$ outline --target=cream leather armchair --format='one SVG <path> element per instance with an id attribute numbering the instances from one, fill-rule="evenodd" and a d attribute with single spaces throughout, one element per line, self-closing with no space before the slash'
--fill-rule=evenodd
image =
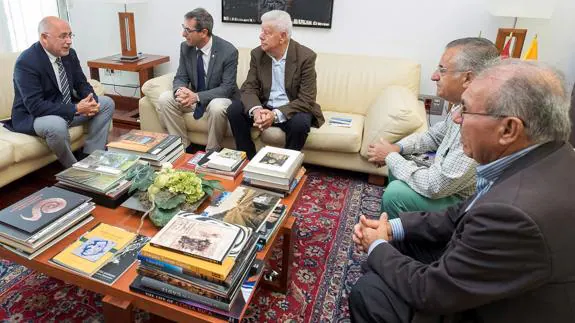
<path id="1" fill-rule="evenodd" d="M 50 151 L 44 140 L 38 137 L 12 132 L 0 125 L 0 187 L 5 185 L 56 160 L 56 156 Z M 16 59 L 20 53 L 0 53 L 0 85 L 0 123 L 5 120 L 10 118 L 14 96 L 13 77 L 13 70 Z M 83 126 L 77 126 L 69 129 L 72 148 L 75 150 L 83 145 L 85 137 Z M 102 95 L 104 90 L 101 84 L 94 80 L 89 80 L 94 88 L 97 95 Z"/>
<path id="2" fill-rule="evenodd" d="M 367 146 L 381 137 L 394 142 L 414 132 L 420 132 L 428 129 L 423 104 L 417 100 L 420 77 L 420 65 L 414 61 L 357 55 L 343 55 L 319 53 L 316 62 L 318 92 L 317 101 L 321 106 L 326 122 L 320 129 L 312 128 L 303 150 L 307 163 L 379 175 L 387 175 L 387 167 L 378 168 L 366 161 Z M 163 91 L 171 90 L 174 74 L 170 73 L 152 79 L 144 84 L 142 91 L 145 95 L 139 102 L 141 129 L 158 132 L 165 132 L 160 123 L 157 112 L 158 98 Z M 283 147 L 285 140 L 284 134 L 280 129 L 273 127 L 261 132 L 253 129 L 252 136 L 257 148 L 267 145 Z M 191 113 L 184 115 L 191 142 L 204 145 L 207 141 L 207 117 L 196 121 Z M 250 49 L 239 49 L 239 57 L 237 81 L 240 87 L 245 79 L 249 68 Z M 352 126 L 348 128 L 329 126 L 329 119 L 334 116 L 352 117 Z M 236 147 L 229 126 L 228 132 L 223 145 L 230 148 Z"/>

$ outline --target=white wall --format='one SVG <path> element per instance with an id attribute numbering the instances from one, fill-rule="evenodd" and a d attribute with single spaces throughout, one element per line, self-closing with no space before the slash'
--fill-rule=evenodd
<path id="1" fill-rule="evenodd" d="M 320 29 L 295 27 L 293 38 L 319 52 L 347 53 L 380 56 L 411 58 L 422 64 L 421 93 L 435 94 L 435 84 L 428 79 L 435 68 L 446 43 L 457 38 L 478 35 L 481 30 L 484 37 L 494 40 L 499 27 L 512 27 L 513 18 L 495 17 L 487 12 L 485 0 L 438 0 L 434 1 L 414 0 L 334 0 L 332 29 Z M 210 12 L 215 20 L 214 33 L 228 40 L 238 47 L 254 47 L 258 45 L 259 26 L 221 22 L 221 0 L 150 0 L 145 4 L 128 4 L 128 10 L 135 13 L 137 41 L 137 49 L 143 53 L 170 55 L 170 63 L 158 68 L 156 73 L 173 72 L 177 68 L 183 16 L 186 12 L 201 5 Z M 86 60 L 119 53 L 120 47 L 117 12 L 124 9 L 122 5 L 93 0 L 70 0 L 72 27 L 76 35 L 75 46 L 87 71 Z M 526 50 L 534 32 L 539 34 L 539 59 L 550 62 L 565 72 L 570 83 L 575 79 L 575 39 L 572 32 L 575 28 L 575 0 L 558 0 L 558 7 L 551 20 L 519 19 L 518 27 L 525 27 L 529 29 L 525 46 Z"/>

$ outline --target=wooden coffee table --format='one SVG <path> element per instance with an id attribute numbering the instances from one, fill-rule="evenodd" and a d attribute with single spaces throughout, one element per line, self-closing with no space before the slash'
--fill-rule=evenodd
<path id="1" fill-rule="evenodd" d="M 103 295 L 103 307 L 105 322 L 133 322 L 133 314 L 132 307 L 136 307 L 151 313 L 151 320 L 161 321 L 165 319 L 181 322 L 226 322 L 207 315 L 190 310 L 137 293 L 130 291 L 129 286 L 137 275 L 135 262 L 113 285 L 107 285 L 50 263 L 50 259 L 76 240 L 83 234 L 100 222 L 106 223 L 135 232 L 140 222 L 140 214 L 123 207 L 113 209 L 97 206 L 92 213 L 95 219 L 74 232 L 32 260 L 28 260 L 0 247 L 0 257 L 15 262 L 42 273 L 80 287 Z M 293 205 L 300 193 L 301 189 L 308 176 L 304 176 L 292 194 L 288 197 L 283 199 L 282 203 L 286 205 L 288 214 L 280 228 L 262 251 L 258 252 L 257 258 L 265 262 L 270 257 L 273 245 L 278 242 L 279 237 L 283 235 L 282 252 L 282 269 L 276 279 L 270 282 L 264 280 L 262 275 L 257 282 L 276 291 L 286 293 L 289 281 L 289 274 L 293 256 L 293 249 L 292 242 L 294 238 L 296 219 L 291 213 Z M 148 220 L 146 219 L 140 233 L 151 237 L 159 230 Z M 230 191 L 241 184 L 242 174 L 234 181 L 221 180 L 222 185 L 225 189 Z M 183 162 L 183 157 L 174 163 L 176 167 Z M 209 204 L 209 198 L 202 206 Z"/>

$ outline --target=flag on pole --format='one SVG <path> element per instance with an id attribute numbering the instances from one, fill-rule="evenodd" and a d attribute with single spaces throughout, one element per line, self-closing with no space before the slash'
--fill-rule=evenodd
<path id="1" fill-rule="evenodd" d="M 531 43 L 527 51 L 524 55 L 522 59 L 525 60 L 537 60 L 538 58 L 538 45 L 537 34 L 536 34 L 531 42 Z"/>
<path id="2" fill-rule="evenodd" d="M 503 49 L 500 55 L 501 58 L 506 59 L 504 58 L 508 58 L 512 55 L 510 55 L 510 51 L 511 43 L 513 39 L 513 33 L 511 33 L 508 40 L 505 44 Z"/>

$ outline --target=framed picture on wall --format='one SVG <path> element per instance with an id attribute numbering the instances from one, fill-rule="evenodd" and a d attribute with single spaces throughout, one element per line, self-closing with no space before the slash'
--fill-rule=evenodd
<path id="1" fill-rule="evenodd" d="M 222 22 L 258 24 L 261 22 L 260 18 L 265 12 L 273 10 L 283 10 L 287 12 L 291 15 L 294 26 L 298 26 L 322 28 L 331 28 L 333 8 L 333 0 L 232 0 L 222 0 Z"/>

